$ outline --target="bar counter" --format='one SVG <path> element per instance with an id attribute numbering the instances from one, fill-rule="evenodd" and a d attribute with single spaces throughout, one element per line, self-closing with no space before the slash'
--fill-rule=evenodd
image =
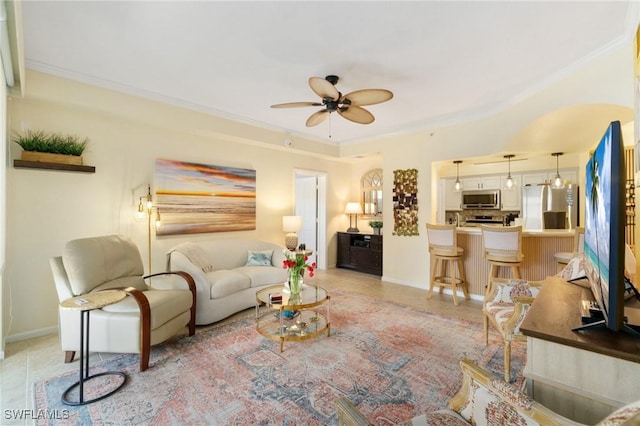
<path id="1" fill-rule="evenodd" d="M 558 267 L 554 257 L 556 252 L 571 252 L 573 249 L 575 230 L 523 230 L 522 235 L 522 248 L 524 256 L 524 260 L 520 269 L 522 278 L 528 280 L 542 280 L 557 273 Z M 489 266 L 483 255 L 483 248 L 481 231 L 480 227 L 457 227 L 458 246 L 465 250 L 464 266 L 470 294 L 483 298 L 488 276 Z M 508 277 L 506 268 L 500 268 L 499 277 Z"/>

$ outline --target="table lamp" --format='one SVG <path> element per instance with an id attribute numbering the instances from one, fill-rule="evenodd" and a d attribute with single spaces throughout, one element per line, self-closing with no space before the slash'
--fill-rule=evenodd
<path id="1" fill-rule="evenodd" d="M 362 208 L 360 203 L 356 202 L 348 202 L 345 209 L 345 214 L 349 214 L 350 221 L 350 225 L 346 232 L 353 233 L 357 233 L 360 231 L 357 227 L 357 215 L 362 213 Z M 352 221 L 353 215 L 355 215 L 355 227 L 353 226 Z"/>
<path id="2" fill-rule="evenodd" d="M 283 216 L 282 221 L 282 225 L 283 231 L 287 233 L 285 237 L 285 244 L 286 248 L 293 251 L 297 248 L 298 244 L 298 237 L 296 233 L 302 229 L 302 216 Z"/>

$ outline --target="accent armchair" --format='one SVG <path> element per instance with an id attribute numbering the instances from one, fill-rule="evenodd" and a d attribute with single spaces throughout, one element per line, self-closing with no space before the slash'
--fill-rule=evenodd
<path id="1" fill-rule="evenodd" d="M 483 305 L 483 318 L 485 345 L 488 345 L 488 331 L 490 323 L 501 334 L 504 344 L 504 380 L 509 383 L 511 379 L 511 341 L 526 341 L 526 337 L 520 331 L 520 325 L 539 291 L 543 281 L 531 282 L 519 279 L 505 279 L 495 278 L 489 282 Z"/>
<path id="2" fill-rule="evenodd" d="M 404 426 L 431 426 L 495 425 L 508 426 L 512 425 L 543 426 L 555 425 L 570 426 L 585 426 L 552 411 L 529 397 L 512 384 L 506 383 L 489 372 L 468 360 L 464 359 L 459 362 L 463 375 L 462 385 L 457 394 L 450 400 L 448 409 L 442 409 L 420 415 L 398 424 Z M 372 424 L 348 398 L 341 397 L 336 400 L 337 425 L 342 426 L 367 426 Z M 628 426 L 640 424 L 640 400 L 618 409 L 599 422 L 596 426 Z"/>
<path id="3" fill-rule="evenodd" d="M 195 332 L 196 290 L 194 280 L 188 273 L 180 271 L 165 272 L 143 276 L 143 266 L 139 251 L 133 241 L 124 236 L 113 235 L 73 240 L 66 244 L 62 256 L 50 258 L 50 263 L 58 295 L 60 301 L 87 293 L 110 289 L 121 289 L 129 296 L 122 301 L 91 312 L 90 347 L 94 352 L 140 353 L 140 371 L 145 371 L 149 365 L 150 346 L 161 343 L 180 333 L 188 333 L 191 337 Z M 59 309 L 59 331 L 62 350 L 66 352 L 64 362 L 71 362 L 80 347 L 80 324 L 78 311 Z M 146 280 L 153 278 L 150 284 Z"/>

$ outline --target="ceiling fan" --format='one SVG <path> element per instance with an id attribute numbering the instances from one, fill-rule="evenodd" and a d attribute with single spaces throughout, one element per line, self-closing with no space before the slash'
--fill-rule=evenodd
<path id="1" fill-rule="evenodd" d="M 323 122 L 332 112 L 337 111 L 339 115 L 353 122 L 363 124 L 370 124 L 376 119 L 369 111 L 361 107 L 385 102 L 393 98 L 393 93 L 385 89 L 365 89 L 354 91 L 344 95 L 337 90 L 335 86 L 340 77 L 333 75 L 329 75 L 324 78 L 318 77 L 310 77 L 308 81 L 311 88 L 322 100 L 322 102 L 294 102 L 272 105 L 271 108 L 291 108 L 315 106 L 322 106 L 324 108 L 314 113 L 306 120 L 306 127 L 313 127 Z"/>

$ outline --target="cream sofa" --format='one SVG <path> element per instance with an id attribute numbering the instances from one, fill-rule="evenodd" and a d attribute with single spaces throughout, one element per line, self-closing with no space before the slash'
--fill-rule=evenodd
<path id="1" fill-rule="evenodd" d="M 468 360 L 463 359 L 460 363 L 463 374 L 463 381 L 460 391 L 449 401 L 449 408 L 421 415 L 401 423 L 401 425 L 422 426 L 435 425 L 459 426 L 470 425 L 480 426 L 543 425 L 555 425 L 562 426 L 581 425 L 550 410 L 521 392 L 513 385 L 506 382 Z M 640 425 L 640 400 L 619 409 L 596 424 L 600 426 Z M 335 401 L 339 426 L 363 426 L 372 424 L 347 398 L 340 398 Z"/>
<path id="2" fill-rule="evenodd" d="M 282 266 L 284 258 L 284 248 L 272 243 L 251 239 L 227 239 L 207 240 L 183 243 L 171 249 L 167 254 L 167 270 L 180 270 L 189 273 L 195 280 L 197 291 L 196 324 L 203 325 L 215 322 L 255 305 L 255 292 L 262 287 L 285 283 L 287 276 L 286 271 Z"/>

